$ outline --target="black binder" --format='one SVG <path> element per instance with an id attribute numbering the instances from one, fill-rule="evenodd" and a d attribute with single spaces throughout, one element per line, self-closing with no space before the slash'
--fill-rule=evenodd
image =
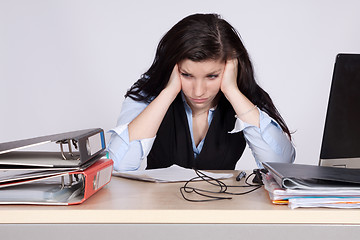
<path id="1" fill-rule="evenodd" d="M 0 168 L 31 167 L 67 168 L 72 167 L 76 167 L 85 165 L 89 165 L 99 158 L 99 156 L 104 154 L 105 144 L 104 131 L 100 128 L 95 128 L 56 134 L 10 142 L 0 143 Z M 56 152 L 38 151 L 18 151 L 26 148 L 38 145 L 46 144 L 49 143 L 58 144 L 60 151 Z"/>
<path id="2" fill-rule="evenodd" d="M 262 164 L 272 175 L 279 185 L 284 188 L 295 189 L 325 188 L 336 187 L 342 188 L 343 187 L 360 188 L 360 169 L 354 169 L 340 168 L 320 166 L 310 165 L 297 164 L 285 163 L 271 162 L 267 162 Z"/>

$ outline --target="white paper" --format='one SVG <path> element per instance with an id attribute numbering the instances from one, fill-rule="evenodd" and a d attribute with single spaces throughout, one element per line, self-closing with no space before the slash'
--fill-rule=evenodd
<path id="1" fill-rule="evenodd" d="M 177 182 L 188 181 L 193 178 L 198 176 L 193 169 L 188 169 L 181 167 L 177 165 L 172 165 L 171 167 L 165 168 L 146 170 L 140 171 L 136 171 L 118 172 L 114 171 L 112 176 L 115 176 L 133 179 L 145 181 L 158 182 Z M 200 171 L 209 176 L 216 179 L 222 179 L 229 178 L 233 176 L 233 174 L 213 173 L 204 171 Z M 197 179 L 200 180 L 202 179 Z"/>
<path id="2" fill-rule="evenodd" d="M 337 208 L 360 208 L 360 198 L 350 198 L 352 197 L 346 198 L 347 197 L 343 198 L 299 198 L 289 199 L 289 206 L 292 210 L 293 209 L 301 207 L 307 207 L 305 208 L 316 207 Z"/>
<path id="3" fill-rule="evenodd" d="M 360 188 L 330 188 L 327 186 L 324 188 L 319 188 L 291 189 L 281 188 L 272 176 L 271 174 L 263 174 L 263 181 L 265 189 L 268 191 L 271 200 L 288 200 L 288 206 L 292 209 L 303 207 L 307 208 L 314 207 L 339 208 L 360 208 Z"/>

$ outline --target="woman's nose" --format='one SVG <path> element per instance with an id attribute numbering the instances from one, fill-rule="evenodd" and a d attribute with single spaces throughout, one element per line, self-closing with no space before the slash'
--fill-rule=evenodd
<path id="1" fill-rule="evenodd" d="M 196 80 L 194 84 L 194 95 L 197 97 L 199 97 L 203 95 L 206 91 L 206 87 L 204 81 L 200 80 Z"/>

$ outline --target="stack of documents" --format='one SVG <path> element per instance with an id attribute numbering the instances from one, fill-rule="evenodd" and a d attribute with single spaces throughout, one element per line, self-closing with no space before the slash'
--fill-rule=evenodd
<path id="1" fill-rule="evenodd" d="M 275 204 L 287 204 L 292 209 L 300 207 L 316 207 L 339 208 L 360 208 L 360 169 L 350 169 L 327 167 L 316 166 L 296 164 L 278 163 L 263 163 L 264 167 L 268 170 L 268 174 L 263 174 L 263 181 L 265 189 L 268 191 L 271 201 Z"/>
<path id="2" fill-rule="evenodd" d="M 198 177 L 198 176 L 193 169 L 188 169 L 181 167 L 177 165 L 172 165 L 171 167 L 165 168 L 154 169 L 139 171 L 115 172 L 113 172 L 113 176 L 115 176 L 132 179 L 144 181 L 157 182 L 185 182 L 191 179 Z M 201 172 L 214 179 L 223 179 L 232 177 L 233 175 L 232 173 L 228 174 L 220 173 L 215 173 L 203 171 Z"/>
<path id="3" fill-rule="evenodd" d="M 81 203 L 99 190 L 110 181 L 113 165 L 113 161 L 109 159 L 103 159 L 105 147 L 104 133 L 102 129 L 96 128 L 28 139 L 4 143 L 0 143 L 0 204 L 30 204 L 53 205 L 68 205 Z M 60 152 L 32 151 L 19 151 L 25 148 L 32 146 L 46 144 L 49 143 L 54 144 L 59 144 Z"/>

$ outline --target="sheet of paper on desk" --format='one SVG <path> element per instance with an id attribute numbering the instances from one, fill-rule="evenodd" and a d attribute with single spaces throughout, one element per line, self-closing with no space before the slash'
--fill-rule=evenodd
<path id="1" fill-rule="evenodd" d="M 125 172 L 118 172 L 114 171 L 113 176 L 128 178 L 138 180 L 156 182 L 176 182 L 187 181 L 197 176 L 194 170 L 181 167 L 177 165 L 173 165 L 167 168 L 153 169 L 149 170 Z M 202 172 L 211 177 L 216 179 L 220 179 L 229 178 L 233 176 L 233 174 L 215 173 L 208 172 L 202 171 Z"/>

